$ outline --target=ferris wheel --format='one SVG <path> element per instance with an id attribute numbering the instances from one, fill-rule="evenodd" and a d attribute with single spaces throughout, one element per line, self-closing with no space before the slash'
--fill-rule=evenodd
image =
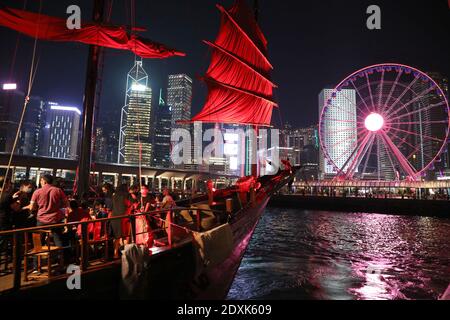
<path id="1" fill-rule="evenodd" d="M 325 89 L 321 94 L 321 111 L 319 123 L 320 144 L 322 149 L 325 174 L 329 174 L 339 179 L 402 180 L 419 180 L 425 175 L 427 170 L 434 168 L 434 163 L 440 160 L 440 156 L 446 147 L 449 133 L 450 114 L 447 98 L 442 89 L 429 75 L 415 68 L 400 64 L 387 63 L 369 66 L 350 74 L 333 89 Z"/>

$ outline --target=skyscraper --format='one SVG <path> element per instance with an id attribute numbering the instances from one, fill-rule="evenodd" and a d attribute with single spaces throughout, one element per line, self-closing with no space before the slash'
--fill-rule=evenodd
<path id="1" fill-rule="evenodd" d="M 192 85 L 192 79 L 185 74 L 174 74 L 168 76 L 167 99 L 167 104 L 171 109 L 172 114 L 171 119 L 171 124 L 172 130 L 176 128 L 183 128 L 191 131 L 191 135 L 193 138 L 193 127 L 189 124 L 180 124 L 176 121 L 185 121 L 190 120 L 191 116 Z M 198 165 L 194 156 L 192 162 L 193 163 L 186 163 L 175 166 L 178 168 L 185 168 L 195 170 Z M 195 154 L 195 150 L 191 150 L 191 155 Z"/>
<path id="2" fill-rule="evenodd" d="M 117 163 L 117 159 L 118 151 L 117 153 L 119 141 L 119 136 L 117 130 L 112 129 L 108 134 L 107 137 L 107 158 L 106 162 L 111 163 Z"/>
<path id="3" fill-rule="evenodd" d="M 78 108 L 69 106 L 62 106 L 57 103 L 51 102 L 47 102 L 48 107 L 46 114 L 46 123 L 43 132 L 43 146 L 41 155 L 54 158 L 69 159 L 76 159 L 77 157 L 79 135 L 79 131 L 81 111 Z"/>
<path id="4" fill-rule="evenodd" d="M 127 75 L 127 84 L 126 89 L 125 104 L 122 109 L 120 129 L 119 143 L 118 162 L 124 164 L 138 165 L 140 163 L 145 166 L 150 166 L 152 161 L 152 143 L 151 139 L 152 107 L 152 91 L 148 84 L 148 76 L 142 66 L 142 61 L 136 60 L 134 65 Z"/>
<path id="5" fill-rule="evenodd" d="M 293 165 L 297 165 L 304 164 L 305 161 L 301 160 L 305 160 L 311 155 L 302 154 L 307 151 L 308 152 L 312 150 L 310 147 L 305 151 L 305 147 L 312 146 L 318 149 L 317 140 L 317 126 L 308 126 L 310 127 L 293 129 L 284 132 L 286 141 L 286 147 L 292 148 L 292 157 L 290 160 Z"/>
<path id="6" fill-rule="evenodd" d="M 172 128 L 179 127 L 181 126 L 176 123 L 176 121 L 183 121 L 190 120 L 191 116 L 192 85 L 192 79 L 185 74 L 174 74 L 168 76 L 167 99 L 167 105 L 172 108 Z M 189 128 L 189 125 L 184 125 L 184 127 Z"/>
<path id="7" fill-rule="evenodd" d="M 170 158 L 171 144 L 170 145 L 171 127 L 172 115 L 171 108 L 167 105 L 162 97 L 162 89 L 160 92 L 160 96 L 158 105 L 155 110 L 155 114 L 153 142 L 154 151 L 153 154 L 153 166 L 160 167 L 169 167 L 171 162 Z"/>
<path id="8" fill-rule="evenodd" d="M 322 135 L 324 138 L 323 144 L 326 148 L 329 156 L 339 169 L 345 170 L 344 166 L 353 151 L 356 144 L 357 137 L 356 114 L 356 97 L 355 90 L 351 89 L 343 89 L 340 91 L 336 92 L 336 98 L 332 99 L 332 103 L 337 105 L 331 106 L 329 110 L 328 117 L 334 121 L 324 120 L 322 123 Z M 328 162 L 324 155 L 322 148 L 320 148 L 319 155 L 319 174 L 322 179 L 334 176 L 338 173 L 332 165 Z M 325 88 L 319 93 L 319 115 L 321 114 L 324 104 L 331 96 L 333 89 Z"/>
<path id="9" fill-rule="evenodd" d="M 431 108 L 429 107 L 439 103 L 442 99 L 436 89 L 424 95 L 421 93 L 429 91 L 427 83 L 416 83 L 412 86 L 415 95 L 422 96 L 420 99 L 412 104 L 412 110 L 423 110 L 412 115 L 415 126 L 415 131 L 419 134 L 414 136 L 413 144 L 420 147 L 417 153 L 417 159 L 419 167 L 423 167 L 432 160 L 432 157 L 438 153 L 441 147 L 441 143 L 437 139 L 442 136 L 447 129 L 446 125 L 437 122 L 448 117 L 447 112 L 445 108 Z M 426 72 L 442 89 L 448 98 L 448 79 L 438 72 Z M 435 164 L 434 168 L 438 171 L 445 169 L 448 161 L 447 156 L 449 155 L 444 152 Z M 433 179 L 434 175 L 427 177 Z"/>
<path id="10" fill-rule="evenodd" d="M 94 147 L 95 155 L 95 161 L 100 162 L 106 163 L 107 161 L 108 156 L 107 149 L 108 144 L 107 143 L 107 137 L 102 127 L 97 127 L 95 131 L 95 139 L 94 143 L 95 149 Z"/>
<path id="11" fill-rule="evenodd" d="M 25 113 L 16 148 L 16 153 L 23 155 L 38 155 L 42 140 L 41 133 L 45 123 L 45 111 L 46 104 L 41 97 L 31 96 Z M 12 147 L 14 142 L 20 119 L 25 97 L 25 93 L 17 90 L 6 90 L 0 91 L 0 152 L 11 152 Z"/>

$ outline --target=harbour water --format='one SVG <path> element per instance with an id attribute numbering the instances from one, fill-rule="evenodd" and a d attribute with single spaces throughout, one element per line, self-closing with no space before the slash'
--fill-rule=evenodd
<path id="1" fill-rule="evenodd" d="M 403 216 L 367 213 L 351 213 L 273 208 L 267 208 L 256 229 L 229 293 L 228 299 L 437 299 L 445 290 L 450 282 L 450 219 L 414 216 Z"/>

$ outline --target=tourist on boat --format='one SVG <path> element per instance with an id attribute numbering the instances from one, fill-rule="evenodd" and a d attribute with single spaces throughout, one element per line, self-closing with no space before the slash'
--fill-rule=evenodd
<path id="1" fill-rule="evenodd" d="M 77 201 L 75 200 L 70 200 L 69 202 L 69 206 L 67 212 L 66 221 L 67 223 L 74 222 L 78 222 L 82 220 L 84 218 L 90 218 L 89 212 L 84 208 L 80 207 Z"/>
<path id="2" fill-rule="evenodd" d="M 111 217 L 114 217 L 126 215 L 129 210 L 131 206 L 128 197 L 128 186 L 125 184 L 121 184 L 117 189 L 112 198 L 112 210 Z M 119 249 L 124 237 L 128 236 L 128 234 L 125 234 L 123 228 L 122 219 L 118 219 L 110 221 L 110 225 L 112 236 L 114 239 L 114 258 L 119 258 Z"/>
<path id="3" fill-rule="evenodd" d="M 108 212 L 106 211 L 104 203 L 98 200 L 97 199 L 94 203 L 93 210 L 94 215 L 96 219 L 100 219 L 107 218 L 108 216 Z"/>
<path id="4" fill-rule="evenodd" d="M 62 209 L 68 206 L 66 195 L 64 193 L 61 189 L 52 185 L 53 181 L 53 177 L 50 175 L 43 175 L 40 179 L 41 188 L 36 190 L 33 194 L 29 205 L 23 208 L 25 210 L 37 211 L 37 226 L 43 226 L 61 223 L 65 217 Z M 52 231 L 54 241 L 56 246 L 63 246 L 62 232 L 62 228 L 54 228 Z"/>
<path id="5" fill-rule="evenodd" d="M 0 203 L 0 231 L 11 229 L 10 209 L 9 207 L 13 193 L 12 186 L 9 179 L 5 179 L 5 178 L 0 176 L 0 190 L 1 194 Z M 3 191 L 2 193 L 2 188 L 4 185 Z"/>
<path id="6" fill-rule="evenodd" d="M 131 212 L 128 213 L 131 214 L 132 214 L 136 212 L 139 208 L 140 203 L 139 190 L 139 186 L 137 185 L 132 185 L 129 189 L 129 198 L 131 206 Z"/>
<path id="7" fill-rule="evenodd" d="M 112 197 L 114 193 L 114 189 L 112 185 L 108 183 L 106 183 L 102 185 L 103 200 L 106 208 L 108 210 L 112 210 Z"/>
<path id="8" fill-rule="evenodd" d="M 289 158 L 288 158 L 285 160 L 282 159 L 281 161 L 284 166 L 284 169 L 287 171 L 289 171 L 289 173 L 292 173 L 292 166 L 290 162 Z"/>
<path id="9" fill-rule="evenodd" d="M 160 205 L 160 208 L 165 209 L 171 208 L 175 206 L 176 204 L 174 200 L 170 194 L 169 190 L 166 187 L 163 191 L 163 197 L 162 201 Z"/>
<path id="10" fill-rule="evenodd" d="M 141 196 L 139 200 L 141 201 L 140 206 L 140 211 L 143 212 L 147 212 L 152 211 L 156 209 L 156 199 L 154 195 L 149 192 L 149 187 L 145 184 L 144 183 L 141 187 Z"/>
<path id="11" fill-rule="evenodd" d="M 2 191 L 2 187 L 4 187 L 3 191 L 0 198 L 0 231 L 5 231 L 10 229 L 11 225 L 10 212 L 11 210 L 9 205 L 10 205 L 12 198 L 12 188 L 9 179 L 5 179 L 4 177 L 0 176 L 0 192 Z M 4 236 L 0 236 L 0 255 L 4 253 L 7 249 L 8 237 Z"/>
<path id="12" fill-rule="evenodd" d="M 33 194 L 29 205 L 23 208 L 23 210 L 37 211 L 36 220 L 37 218 L 36 226 L 48 226 L 54 224 L 62 223 L 64 218 L 65 218 L 63 209 L 68 207 L 67 198 L 62 189 L 59 188 L 52 185 L 53 181 L 53 177 L 50 175 L 43 175 L 40 179 L 41 188 L 36 190 Z M 51 228 L 54 245 L 62 248 L 64 245 L 64 238 L 63 234 L 64 228 L 58 228 Z M 37 256 L 34 260 L 35 274 L 37 271 Z M 45 234 L 41 235 L 45 237 Z"/>
<path id="13" fill-rule="evenodd" d="M 170 194 L 169 190 L 166 187 L 163 191 L 163 198 L 161 202 L 159 205 L 160 209 L 171 209 L 171 208 L 176 206 L 176 204 L 174 200 Z M 161 218 L 165 216 L 164 221 L 168 222 L 167 221 L 170 219 L 171 215 L 171 212 L 169 211 L 161 213 Z"/>
<path id="14" fill-rule="evenodd" d="M 31 199 L 33 192 L 33 184 L 29 181 L 25 181 L 21 183 L 21 184 L 17 192 L 13 194 L 12 198 L 14 202 L 10 205 L 14 207 L 13 213 L 11 217 L 14 228 L 22 228 L 31 227 L 37 224 L 36 223 L 34 216 L 29 209 L 22 209 L 30 204 Z M 17 204 L 20 208 L 20 210 L 16 210 Z"/>
<path id="15" fill-rule="evenodd" d="M 83 220 L 83 219 L 90 218 L 86 211 L 81 208 L 76 200 L 73 199 L 69 201 L 69 206 L 66 211 L 66 223 L 79 222 Z M 67 237 L 72 247 L 74 247 L 77 240 L 77 235 L 80 236 L 81 234 L 81 229 L 79 225 L 76 225 L 68 227 L 67 232 Z"/>

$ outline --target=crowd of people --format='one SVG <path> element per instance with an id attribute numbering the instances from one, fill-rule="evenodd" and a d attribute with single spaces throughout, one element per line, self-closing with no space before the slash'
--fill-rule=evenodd
<path id="1" fill-rule="evenodd" d="M 61 188 L 54 181 L 52 175 L 42 175 L 39 182 L 40 187 L 36 189 L 33 183 L 24 180 L 16 191 L 10 181 L 0 177 L 1 196 L 0 201 L 0 231 L 25 228 L 36 226 L 47 226 L 64 223 L 88 221 L 134 214 L 141 212 L 148 212 L 160 209 L 168 209 L 175 206 L 175 202 L 166 188 L 161 195 L 154 195 L 146 184 L 129 186 L 123 183 L 116 189 L 110 184 L 102 184 L 101 191 L 95 198 L 91 198 L 87 195 L 77 196 L 67 196 Z M 122 245 L 126 244 L 130 236 L 130 224 L 129 219 L 113 219 L 106 223 L 96 222 L 88 223 L 90 237 L 107 232 L 110 237 L 114 239 L 114 257 L 119 258 L 119 250 Z M 64 247 L 81 237 L 81 224 L 73 224 L 60 228 L 51 228 L 54 245 Z M 145 231 L 158 227 L 155 221 L 149 221 L 146 216 L 137 216 L 136 223 L 139 228 L 141 241 L 150 245 L 153 240 L 149 232 L 145 236 Z M 0 250 L 4 250 L 6 243 L 5 237 L 0 237 Z M 159 222 L 166 217 L 159 215 Z"/>

